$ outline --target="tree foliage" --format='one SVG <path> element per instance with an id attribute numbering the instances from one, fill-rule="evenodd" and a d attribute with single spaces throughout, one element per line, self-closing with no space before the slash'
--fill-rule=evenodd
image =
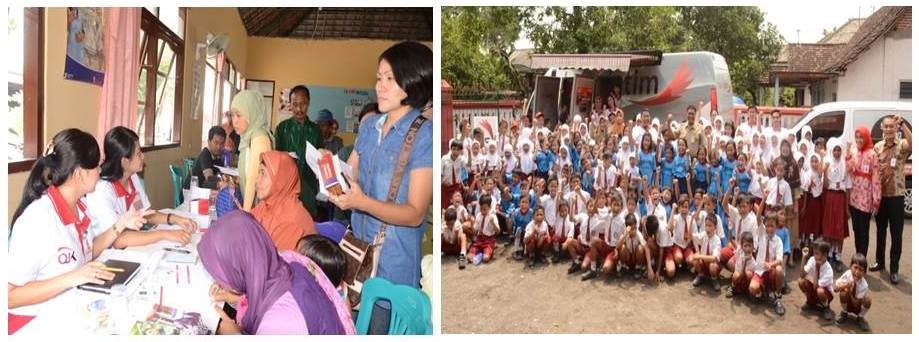
<path id="1" fill-rule="evenodd" d="M 722 54 L 729 65 L 735 95 L 740 96 L 748 103 L 757 103 L 756 90 L 781 48 L 782 40 L 774 25 L 764 21 L 764 14 L 758 7 L 634 7 L 444 7 L 442 19 L 443 51 L 443 76 L 458 88 L 489 90 L 513 89 L 519 91 L 527 90 L 509 64 L 508 57 L 513 50 L 514 41 L 522 34 L 532 42 L 537 53 L 598 53 L 633 50 L 660 50 L 664 52 L 709 51 Z"/>

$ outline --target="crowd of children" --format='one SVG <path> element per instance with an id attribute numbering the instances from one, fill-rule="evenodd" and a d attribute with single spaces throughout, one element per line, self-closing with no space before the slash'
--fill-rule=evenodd
<path id="1" fill-rule="evenodd" d="M 829 306 L 835 293 L 843 307 L 837 322 L 842 324 L 853 317 L 861 328 L 869 329 L 864 318 L 870 304 L 865 277 L 867 262 L 862 250 L 847 265 L 840 260 L 844 240 L 848 237 L 849 190 L 859 167 L 849 158 L 870 147 L 871 138 L 848 142 L 836 137 L 815 137 L 808 126 L 798 135 L 781 127 L 780 112 L 770 113 L 771 127 L 760 126 L 758 109 L 752 107 L 747 121 L 736 127 L 713 111 L 703 119 L 694 105 L 687 108 L 685 121 L 652 119 L 647 108 L 629 121 L 622 110 L 604 106 L 551 128 L 545 126 L 540 112 L 513 122 L 502 120 L 492 138 L 466 120 L 461 126 L 461 134 L 450 141 L 450 150 L 442 159 L 443 252 L 458 256 L 458 268 L 493 260 L 499 239 L 530 269 L 550 257 L 553 264 L 570 257 L 569 274 L 579 273 L 584 281 L 603 275 L 631 274 L 634 278 L 655 281 L 674 278 L 679 272 L 695 273 L 692 287 L 708 283 L 719 292 L 723 273 L 730 279 L 726 297 L 745 295 L 770 303 L 777 314 L 784 315 L 782 296 L 790 292 L 787 269 L 802 264 L 798 285 L 808 299 L 804 308 L 832 320 Z M 848 270 L 836 280 L 832 274 Z"/>

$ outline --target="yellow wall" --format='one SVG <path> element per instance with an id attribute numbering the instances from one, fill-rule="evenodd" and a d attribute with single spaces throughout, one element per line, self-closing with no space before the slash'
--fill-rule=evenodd
<path id="1" fill-rule="evenodd" d="M 380 54 L 398 41 L 371 40 L 365 39 L 337 40 L 311 40 L 284 38 L 250 37 L 246 72 L 243 74 L 249 79 L 270 80 L 275 82 L 275 101 L 272 116 L 272 127 L 277 124 L 278 109 L 280 108 L 280 89 L 291 88 L 298 84 L 334 87 L 372 88 L 375 84 L 375 76 L 377 69 L 377 60 Z M 346 145 L 354 142 L 354 133 L 340 133 Z M 319 108 L 310 108 L 311 114 Z M 424 43 L 430 47 L 431 42 Z"/>
<path id="2" fill-rule="evenodd" d="M 192 90 L 195 42 L 203 41 L 207 32 L 226 32 L 232 40 L 227 52 L 234 62 L 239 63 L 240 70 L 245 70 L 247 37 L 236 8 L 192 8 L 188 10 L 185 54 L 183 98 L 182 147 L 153 151 L 145 154 L 147 169 L 144 175 L 145 185 L 153 206 L 157 208 L 172 206 L 171 178 L 166 165 L 171 164 L 180 165 L 182 157 L 195 157 L 201 148 L 201 120 L 192 120 L 190 114 Z M 74 127 L 95 134 L 101 88 L 87 83 L 64 80 L 62 76 L 66 49 L 66 13 L 64 8 L 46 8 L 45 31 L 44 129 L 43 134 L 46 141 L 62 129 Z M 8 211 L 10 219 L 19 203 L 28 172 L 9 174 Z"/>

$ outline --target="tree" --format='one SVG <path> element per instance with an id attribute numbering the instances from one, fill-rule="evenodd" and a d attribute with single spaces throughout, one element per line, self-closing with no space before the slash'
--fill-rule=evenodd
<path id="1" fill-rule="evenodd" d="M 572 7 L 570 11 L 563 7 L 553 7 L 535 8 L 531 7 L 526 9 L 525 23 L 529 30 L 526 35 L 534 44 L 538 53 L 598 53 L 628 50 L 651 50 L 680 51 L 685 48 L 685 34 L 677 19 L 678 13 L 674 7 Z"/>
<path id="2" fill-rule="evenodd" d="M 757 98 L 756 90 L 781 48 L 782 39 L 775 26 L 764 21 L 764 13 L 757 7 L 671 7 L 667 6 L 647 7 L 643 6 L 623 7 L 443 7 L 442 23 L 443 58 L 443 75 L 458 88 L 470 88 L 484 90 L 514 89 L 523 92 L 529 91 L 508 61 L 515 41 L 522 32 L 532 42 L 537 53 L 598 53 L 635 50 L 660 50 L 664 52 L 676 52 L 700 50 L 721 54 L 728 63 L 735 95 L 742 97 L 748 103 L 764 103 Z"/>
<path id="3" fill-rule="evenodd" d="M 729 66 L 734 94 L 742 98 L 748 103 L 764 103 L 756 98 L 756 90 L 759 86 L 762 77 L 767 74 L 769 66 L 775 60 L 782 45 L 783 39 L 773 24 L 764 21 L 764 13 L 757 7 L 681 7 L 679 11 L 683 21 L 683 25 L 689 31 L 692 49 L 716 52 L 724 57 Z"/>
<path id="4" fill-rule="evenodd" d="M 514 51 L 514 42 L 518 39 L 521 29 L 521 8 L 515 7 L 442 7 L 442 74 L 455 88 L 481 91 L 513 89 L 523 92 L 524 86 L 509 61 L 510 54 Z"/>

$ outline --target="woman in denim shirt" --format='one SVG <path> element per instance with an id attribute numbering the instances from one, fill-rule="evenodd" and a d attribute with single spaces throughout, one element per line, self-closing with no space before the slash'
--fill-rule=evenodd
<path id="1" fill-rule="evenodd" d="M 384 223 L 388 226 L 380 257 L 377 275 L 394 283 L 419 288 L 421 272 L 421 245 L 427 213 L 432 201 L 433 178 L 432 123 L 426 119 L 418 131 L 394 202 L 386 202 L 391 182 L 401 150 L 412 122 L 431 101 L 433 90 L 432 71 L 433 57 L 430 48 L 416 42 L 402 42 L 387 49 L 379 58 L 376 86 L 379 114 L 370 115 L 360 127 L 353 152 L 347 161 L 353 170 L 357 170 L 356 179 L 350 181 L 352 192 L 330 198 L 342 210 L 352 209 L 352 228 L 356 237 L 366 242 L 372 242 Z"/>

